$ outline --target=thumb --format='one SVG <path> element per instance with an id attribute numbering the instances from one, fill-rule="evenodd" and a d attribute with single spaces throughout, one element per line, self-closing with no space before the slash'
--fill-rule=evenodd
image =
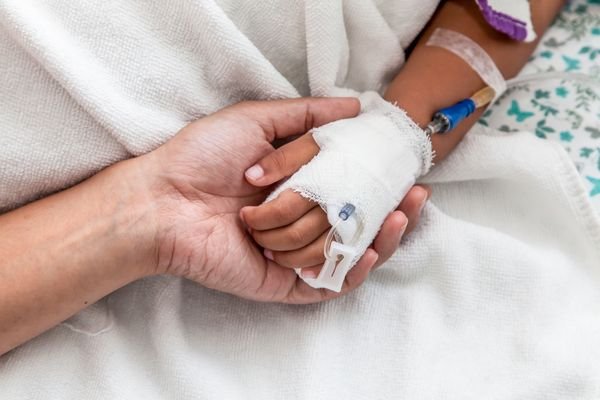
<path id="1" fill-rule="evenodd" d="M 277 139 L 305 133 L 313 128 L 341 119 L 355 117 L 360 111 L 360 101 L 356 98 L 321 98 L 310 97 L 303 98 L 267 101 L 245 102 L 233 106 L 231 110 L 242 113 L 254 120 L 261 126 L 269 142 Z"/>

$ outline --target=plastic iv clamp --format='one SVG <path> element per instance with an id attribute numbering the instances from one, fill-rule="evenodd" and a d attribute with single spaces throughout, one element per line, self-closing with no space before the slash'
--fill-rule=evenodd
<path id="1" fill-rule="evenodd" d="M 328 205 L 328 211 L 331 210 L 337 213 L 338 219 L 333 225 L 328 234 L 324 249 L 325 258 L 325 262 L 319 274 L 316 278 L 303 278 L 305 282 L 312 287 L 325 288 L 337 292 L 341 291 L 346 275 L 351 267 L 353 261 L 357 255 L 357 249 L 350 244 L 356 237 L 360 230 L 360 225 L 354 213 L 355 209 L 354 205 L 348 203 L 340 208 L 333 205 Z M 335 240 L 336 233 L 340 237 L 341 242 Z"/>

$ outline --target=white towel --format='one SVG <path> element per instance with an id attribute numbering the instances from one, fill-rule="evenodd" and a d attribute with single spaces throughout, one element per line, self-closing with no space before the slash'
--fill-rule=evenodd
<path id="1" fill-rule="evenodd" d="M 300 1 L 270 0 L 244 4 L 238 0 L 182 0 L 170 5 L 158 0 L 121 2 L 2 0 L 0 4 L 0 75 L 1 79 L 0 150 L 0 212 L 69 186 L 86 178 L 115 161 L 150 151 L 166 141 L 190 121 L 242 100 L 287 98 L 302 95 L 326 95 L 337 91 L 336 86 L 360 92 L 382 86 L 393 77 L 404 61 L 404 51 L 434 11 L 437 1 L 331 1 L 312 0 Z"/>
<path id="2" fill-rule="evenodd" d="M 120 290 L 57 327 L 0 358 L 0 398 L 37 399 L 163 399 L 168 398 L 273 399 L 342 398 L 479 399 L 590 399 L 598 397 L 600 333 L 600 224 L 565 153 L 553 145 L 521 134 L 497 135 L 491 131 L 472 131 L 458 149 L 429 175 L 435 193 L 418 229 L 410 235 L 395 256 L 354 293 L 323 305 L 301 306 L 253 303 L 208 290 L 181 279 L 162 277 L 142 280 Z M 0 204 L 3 211 L 74 183 L 112 162 L 156 148 L 189 120 L 244 98 L 271 98 L 328 93 L 335 85 L 361 91 L 385 85 L 403 62 L 403 51 L 434 10 L 435 2 L 386 0 L 368 1 L 265 1 L 255 2 L 191 0 L 117 2 L 2 0 L 0 4 Z"/>

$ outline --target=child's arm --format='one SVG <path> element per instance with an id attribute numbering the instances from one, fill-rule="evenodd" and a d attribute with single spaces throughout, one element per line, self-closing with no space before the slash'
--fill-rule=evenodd
<path id="1" fill-rule="evenodd" d="M 410 117 L 421 126 L 426 125 L 435 111 L 468 97 L 486 85 L 477 73 L 459 57 L 442 48 L 424 45 L 436 28 L 444 28 L 458 32 L 472 39 L 490 55 L 505 78 L 513 77 L 522 67 L 538 42 L 526 43 L 517 42 L 488 26 L 474 0 L 449 0 L 442 5 L 432 19 L 400 72 L 389 87 L 384 97 L 405 109 Z M 313 267 L 302 272 L 315 273 L 324 260 L 323 249 L 329 225 L 325 214 L 316 203 L 311 202 L 294 193 L 284 192 L 275 200 L 259 207 L 248 207 L 242 210 L 241 216 L 251 229 L 255 239 L 277 263 L 290 267 Z M 269 155 L 246 174 L 248 181 L 258 186 L 268 185 L 294 173 L 298 168 L 309 161 L 320 150 L 308 133 L 307 136 L 286 145 Z M 433 135 L 432 142 L 438 160 L 443 159 L 458 143 L 479 117 L 483 110 L 479 110 L 446 135 Z M 531 0 L 530 5 L 534 27 L 539 39 L 560 9 L 563 0 Z M 406 218 L 398 215 L 396 223 L 406 224 Z M 418 203 L 424 195 L 420 194 Z"/>
<path id="2" fill-rule="evenodd" d="M 507 79 L 514 77 L 521 69 L 535 48 L 538 41 L 559 11 L 564 2 L 563 0 L 531 0 L 530 4 L 533 23 L 538 39 L 531 43 L 518 42 L 495 30 L 484 19 L 474 0 L 450 0 L 445 2 L 431 20 L 402 69 L 389 87 L 385 95 L 386 99 L 397 104 L 406 111 L 411 118 L 421 126 L 425 126 L 436 111 L 468 97 L 486 85 L 476 72 L 459 57 L 440 47 L 425 45 L 432 33 L 438 28 L 443 28 L 458 32 L 472 39 L 489 54 L 502 74 Z M 438 161 L 444 158 L 460 141 L 464 135 L 475 123 L 483 111 L 481 108 L 447 135 L 432 135 L 432 144 Z"/>

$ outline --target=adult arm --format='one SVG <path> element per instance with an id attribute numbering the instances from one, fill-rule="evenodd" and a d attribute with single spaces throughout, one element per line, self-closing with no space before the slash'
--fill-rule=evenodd
<path id="1" fill-rule="evenodd" d="M 138 162 L 126 161 L 108 169 L 72 188 L 0 216 L 0 324 L 0 355 L 26 340 L 55 325 L 109 293 L 135 280 L 151 273 L 151 266 L 157 264 L 153 258 L 153 232 L 156 228 L 151 201 L 147 196 L 139 178 L 144 171 L 138 171 Z"/>
<path id="2" fill-rule="evenodd" d="M 355 99 L 296 99 L 271 102 L 253 102 L 236 105 L 190 124 L 164 145 L 149 154 L 116 164 L 74 187 L 0 216 L 0 355 L 57 324 L 102 297 L 139 278 L 163 273 L 186 277 L 208 287 L 254 300 L 296 303 L 308 303 L 334 298 L 337 294 L 315 290 L 298 280 L 294 272 L 265 259 L 247 234 L 238 216 L 241 206 L 261 203 L 269 191 L 251 186 L 244 180 L 244 170 L 274 149 L 270 144 L 274 139 L 306 132 L 313 127 L 357 114 L 360 106 Z M 347 280 L 343 292 L 356 288 L 365 278 L 377 259 L 377 253 L 371 249 Z"/>

